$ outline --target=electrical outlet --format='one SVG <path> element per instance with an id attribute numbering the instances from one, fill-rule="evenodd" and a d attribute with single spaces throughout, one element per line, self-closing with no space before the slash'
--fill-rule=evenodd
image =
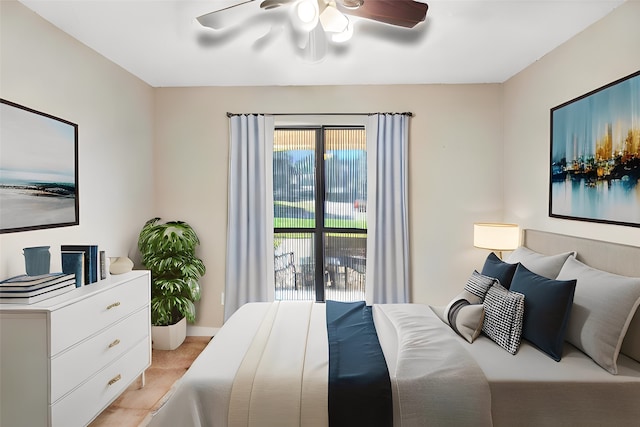
<path id="1" fill-rule="evenodd" d="M 221 294 L 221 305 L 225 306 L 224 305 L 224 300 L 225 302 L 224 293 L 223 291 Z"/>

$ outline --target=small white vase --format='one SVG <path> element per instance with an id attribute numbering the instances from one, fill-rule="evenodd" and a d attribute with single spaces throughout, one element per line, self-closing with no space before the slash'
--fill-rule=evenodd
<path id="1" fill-rule="evenodd" d="M 126 273 L 132 270 L 134 265 L 133 261 L 126 257 L 111 257 L 110 260 L 109 272 L 114 275 Z"/>

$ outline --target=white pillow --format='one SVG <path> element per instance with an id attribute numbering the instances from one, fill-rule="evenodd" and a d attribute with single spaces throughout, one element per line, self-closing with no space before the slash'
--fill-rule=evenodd
<path id="1" fill-rule="evenodd" d="M 628 329 L 623 342 L 620 352 L 640 362 L 640 306 L 639 306 L 634 317 L 631 322 Z"/>
<path id="2" fill-rule="evenodd" d="M 590 267 L 573 258 L 569 258 L 558 275 L 558 280 L 577 279 L 574 297 L 574 303 L 568 325 L 565 340 L 580 349 L 606 370 L 613 374 L 617 374 L 617 359 L 626 333 L 630 323 L 640 303 L 640 278 L 626 277 L 610 273 Z"/>
<path id="3" fill-rule="evenodd" d="M 570 257 L 576 257 L 576 251 L 567 252 L 554 255 L 545 255 L 531 250 L 525 247 L 521 246 L 510 254 L 505 261 L 513 264 L 520 263 L 530 271 L 544 277 L 551 279 L 556 279 L 566 260 Z"/>

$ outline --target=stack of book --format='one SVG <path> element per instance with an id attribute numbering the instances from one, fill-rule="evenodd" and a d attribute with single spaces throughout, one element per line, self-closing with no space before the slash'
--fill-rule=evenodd
<path id="1" fill-rule="evenodd" d="M 61 251 L 63 259 L 63 271 L 67 273 L 79 272 L 78 267 L 72 267 L 71 264 L 77 265 L 79 258 L 75 258 L 81 255 L 83 256 L 81 260 L 83 264 L 83 277 L 80 286 L 84 285 L 88 285 L 96 282 L 102 278 L 106 278 L 106 276 L 102 277 L 102 272 L 100 268 L 100 257 L 97 245 L 65 245 L 61 245 Z"/>
<path id="2" fill-rule="evenodd" d="M 0 303 L 5 304 L 32 304 L 64 293 L 72 290 L 76 288 L 76 281 L 75 274 L 55 273 L 34 276 L 22 275 L 13 277 L 0 282 Z"/>

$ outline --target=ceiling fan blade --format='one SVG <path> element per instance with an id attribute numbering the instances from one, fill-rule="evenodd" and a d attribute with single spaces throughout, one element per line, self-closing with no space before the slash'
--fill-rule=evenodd
<path id="1" fill-rule="evenodd" d="M 268 10 L 272 9 L 291 3 L 296 0 L 265 0 L 261 2 L 260 7 L 262 9 Z"/>
<path id="2" fill-rule="evenodd" d="M 205 14 L 197 17 L 198 22 L 203 26 L 218 30 L 233 26 L 243 21 L 252 16 L 254 12 L 256 13 L 260 11 L 260 2 L 252 0 L 248 0 L 232 6 Z"/>
<path id="3" fill-rule="evenodd" d="M 336 5 L 339 11 L 347 15 L 356 16 L 389 24 L 408 28 L 412 28 L 419 23 L 425 20 L 428 8 L 428 4 L 410 0 L 364 0 L 361 6 L 355 8 L 349 7 L 352 3 L 348 0 L 336 0 Z"/>
<path id="4" fill-rule="evenodd" d="M 282 34 L 285 26 L 281 24 L 277 25 L 273 24 L 270 28 L 267 33 L 266 33 L 261 36 L 254 42 L 252 46 L 256 51 L 260 51 L 264 49 L 273 43 L 274 43 L 277 38 Z"/>

